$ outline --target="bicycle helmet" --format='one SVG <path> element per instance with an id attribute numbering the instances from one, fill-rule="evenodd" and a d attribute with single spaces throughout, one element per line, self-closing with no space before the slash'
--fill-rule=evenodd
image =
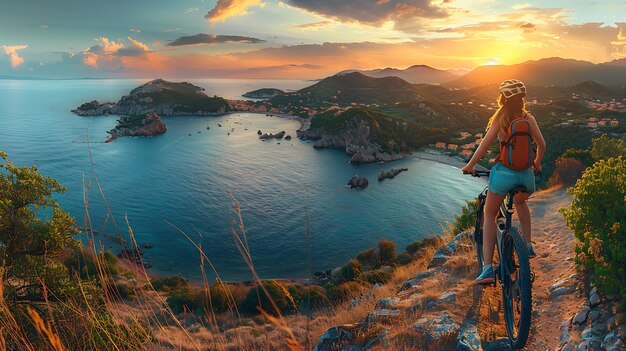
<path id="1" fill-rule="evenodd" d="M 526 88 L 523 82 L 519 80 L 513 79 L 508 80 L 504 80 L 499 87 L 499 92 L 503 94 L 506 98 L 510 98 L 517 95 L 522 94 L 526 95 Z"/>

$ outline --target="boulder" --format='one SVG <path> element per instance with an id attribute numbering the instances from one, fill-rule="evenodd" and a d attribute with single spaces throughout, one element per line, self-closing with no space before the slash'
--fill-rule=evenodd
<path id="1" fill-rule="evenodd" d="M 379 175 L 378 177 L 378 181 L 382 181 L 386 179 L 392 179 L 400 173 L 406 171 L 408 171 L 408 168 L 393 168 L 389 171 L 381 170 Z"/>
<path id="2" fill-rule="evenodd" d="M 367 178 L 363 177 L 359 177 L 356 175 L 351 178 L 347 184 L 348 185 L 353 189 L 363 189 L 367 187 L 369 182 Z"/>

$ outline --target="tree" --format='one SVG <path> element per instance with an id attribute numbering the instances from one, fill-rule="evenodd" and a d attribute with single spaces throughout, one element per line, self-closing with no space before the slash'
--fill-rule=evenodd
<path id="1" fill-rule="evenodd" d="M 7 160 L 7 155 L 0 151 L 0 216 L 0 259 L 6 264 L 3 270 L 4 296 L 9 305 L 44 301 L 48 298 L 61 296 L 71 288 L 69 268 L 63 264 L 63 260 L 72 256 L 80 247 L 80 243 L 71 236 L 78 233 L 75 220 L 54 201 L 53 194 L 66 191 L 57 180 L 39 174 L 36 167 L 17 167 Z M 44 296 L 44 291 L 48 291 L 48 296 Z"/>
<path id="2" fill-rule="evenodd" d="M 619 292 L 622 296 L 626 296 L 626 228 L 626 157 L 617 157 L 596 162 L 594 166 L 587 170 L 574 186 L 567 191 L 573 196 L 572 204 L 563 211 L 569 228 L 573 230 L 577 239 L 576 252 L 576 262 L 594 273 L 592 277 L 600 289 L 608 293 Z"/>

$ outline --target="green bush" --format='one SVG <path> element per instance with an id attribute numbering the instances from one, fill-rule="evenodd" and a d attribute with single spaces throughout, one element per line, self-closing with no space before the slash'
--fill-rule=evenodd
<path id="1" fill-rule="evenodd" d="M 398 264 L 403 265 L 410 264 L 408 263 L 412 262 L 415 258 L 416 257 L 409 254 L 406 252 L 402 252 L 399 256 L 398 254 L 397 260 Z"/>
<path id="2" fill-rule="evenodd" d="M 577 239 L 576 252 L 576 262 L 583 267 L 594 273 L 592 278 L 600 289 L 607 293 L 617 292 L 626 297 L 626 230 L 626 158 L 618 157 L 596 162 L 594 166 L 587 170 L 574 186 L 567 191 L 573 196 L 572 204 L 563 211 L 569 228 L 573 230 Z"/>
<path id="3" fill-rule="evenodd" d="M 571 149 L 566 150 L 561 157 L 562 158 L 574 158 L 579 160 L 584 163 L 587 167 L 592 165 L 593 163 L 592 155 L 590 150 L 583 150 L 575 149 L 569 148 Z"/>
<path id="4" fill-rule="evenodd" d="M 392 241 L 385 239 L 381 239 L 378 243 L 378 248 L 380 260 L 381 264 L 386 265 L 391 265 L 395 263 L 397 258 L 396 257 L 396 245 Z"/>
<path id="5" fill-rule="evenodd" d="M 341 283 L 342 282 L 354 280 L 360 274 L 361 270 L 361 264 L 357 259 L 352 259 L 346 263 L 339 271 L 339 277 L 333 277 Z"/>
<path id="6" fill-rule="evenodd" d="M 260 313 L 259 308 L 272 315 L 276 315 L 277 313 L 271 302 L 272 300 L 280 312 L 284 312 L 289 305 L 287 293 L 288 292 L 280 283 L 273 281 L 264 281 L 261 283 L 267 292 L 267 293 L 258 285 L 250 289 L 242 306 L 243 310 L 249 313 L 254 314 Z"/>
<path id="7" fill-rule="evenodd" d="M 163 277 L 155 277 L 150 279 L 150 282 L 156 291 L 162 291 L 166 292 L 180 289 L 189 286 L 188 282 L 185 278 L 178 276 L 167 276 Z"/>
<path id="8" fill-rule="evenodd" d="M 420 250 L 426 247 L 430 246 L 434 246 L 438 244 L 440 240 L 439 238 L 435 237 L 430 237 L 424 239 L 420 241 L 416 241 L 410 244 L 405 247 L 405 251 L 411 256 L 415 256 L 419 255 Z"/>
<path id="9" fill-rule="evenodd" d="M 626 147 L 624 144 L 624 140 L 615 138 L 611 138 L 606 135 L 602 135 L 601 137 L 592 140 L 591 155 L 594 162 L 610 158 L 622 156 L 626 157 Z"/>
<path id="10" fill-rule="evenodd" d="M 337 285 L 329 283 L 324 287 L 326 291 L 327 298 L 332 302 L 342 302 L 354 297 L 360 294 L 364 287 L 362 282 L 350 281 Z"/>
<path id="11" fill-rule="evenodd" d="M 197 298 L 196 293 L 190 286 L 186 286 L 180 288 L 176 290 L 170 291 L 166 300 L 167 303 L 174 313 L 181 313 L 185 311 L 194 311 L 199 307 Z"/>
<path id="12" fill-rule="evenodd" d="M 452 229 L 455 234 L 457 234 L 463 231 L 474 227 L 476 223 L 476 212 L 478 204 L 478 199 L 474 199 L 473 201 L 467 201 L 466 199 L 466 204 L 462 208 L 462 213 L 459 215 L 455 215 L 454 218 L 455 218 Z"/>
<path id="13" fill-rule="evenodd" d="M 375 249 L 371 248 L 370 248 L 359 253 L 356 257 L 357 260 L 364 266 L 372 268 L 376 268 L 381 265 L 380 264 L 378 254 Z"/>

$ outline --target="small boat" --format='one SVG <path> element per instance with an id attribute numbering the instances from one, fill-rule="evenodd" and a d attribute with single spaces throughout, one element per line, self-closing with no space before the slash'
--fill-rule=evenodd
<path id="1" fill-rule="evenodd" d="M 210 127 L 208 126 L 207 125 L 206 130 L 210 130 Z"/>
<path id="2" fill-rule="evenodd" d="M 218 127 L 222 127 L 222 125 L 220 124 L 218 124 Z"/>

